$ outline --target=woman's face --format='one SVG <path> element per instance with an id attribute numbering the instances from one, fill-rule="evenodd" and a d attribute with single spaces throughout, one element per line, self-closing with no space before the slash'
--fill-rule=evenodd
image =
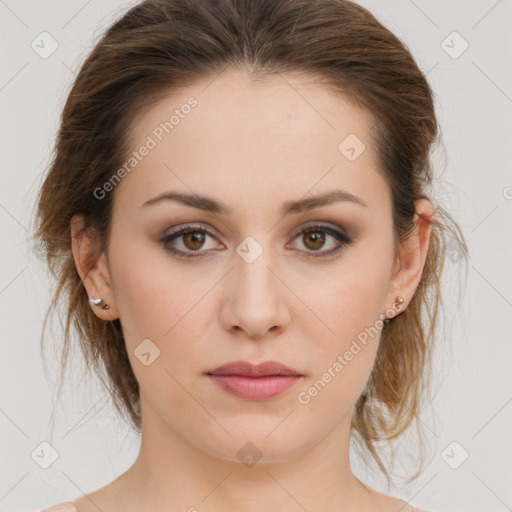
<path id="1" fill-rule="evenodd" d="M 297 455 L 317 445 L 334 430 L 348 435 L 353 406 L 367 383 L 379 343 L 381 314 L 389 311 L 397 294 L 392 282 L 394 263 L 390 189 L 376 170 L 376 157 L 370 138 L 371 116 L 311 81 L 294 79 L 290 74 L 257 84 L 240 73 L 226 72 L 212 81 L 185 88 L 155 106 L 133 126 L 132 149 L 137 152 L 121 182 L 114 187 L 114 206 L 110 244 L 107 256 L 114 305 L 123 326 L 129 358 L 140 386 L 144 428 L 163 427 L 197 449 L 225 459 L 238 460 L 244 454 L 270 461 Z M 273 377 L 259 381 L 233 377 L 214 378 L 207 373 L 224 364 L 240 360 L 255 364 L 273 360 L 295 370 L 303 377 Z M 341 193 L 331 201 L 313 200 L 338 191 L 353 195 L 357 201 L 343 200 Z M 292 386 L 273 397 L 267 393 L 286 380 Z M 187 195 L 188 200 L 154 199 L 166 193 Z M 244 395 L 240 397 L 219 386 L 219 381 Z M 176 230 L 188 226 L 189 233 L 172 236 Z"/>

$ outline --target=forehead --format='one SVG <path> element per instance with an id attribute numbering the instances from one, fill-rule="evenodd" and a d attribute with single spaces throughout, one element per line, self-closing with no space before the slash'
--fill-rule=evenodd
<path id="1" fill-rule="evenodd" d="M 301 197 L 310 190 L 313 194 L 344 185 L 355 195 L 364 195 L 370 203 L 373 189 L 383 186 L 383 181 L 376 171 L 376 160 L 370 134 L 374 121 L 371 115 L 310 77 L 279 74 L 261 81 L 252 79 L 241 71 L 229 71 L 173 92 L 146 110 L 131 126 L 131 147 L 135 152 L 151 140 L 151 149 L 117 188 L 129 187 L 131 196 L 138 196 L 138 204 L 167 188 L 199 193 L 222 191 L 229 195 L 226 184 L 236 192 L 231 198 L 234 202 L 243 201 L 239 193 L 243 188 L 246 199 L 252 194 L 274 196 L 286 190 L 287 199 Z"/>
<path id="2" fill-rule="evenodd" d="M 144 137 L 154 131 L 160 124 L 170 120 L 175 111 L 176 115 L 171 123 L 172 137 L 176 142 L 186 138 L 188 142 L 204 143 L 210 141 L 217 145 L 224 142 L 236 142 L 249 143 L 248 136 L 256 137 L 252 143 L 272 141 L 269 151 L 277 145 L 295 144 L 305 139 L 316 145 L 320 144 L 337 152 L 339 139 L 351 133 L 368 142 L 368 132 L 374 122 L 372 116 L 365 110 L 352 104 L 340 93 L 335 93 L 313 78 L 298 74 L 276 74 L 261 80 L 252 79 L 243 71 L 229 70 L 190 86 L 174 91 L 162 100 L 146 109 L 132 126 L 132 133 L 136 144 L 142 142 Z M 275 132 L 280 134 L 279 141 L 272 139 Z M 189 108 L 190 98 L 194 99 L 195 107 Z M 264 148 L 258 147 L 258 155 Z M 245 151 L 251 150 L 244 146 Z"/>

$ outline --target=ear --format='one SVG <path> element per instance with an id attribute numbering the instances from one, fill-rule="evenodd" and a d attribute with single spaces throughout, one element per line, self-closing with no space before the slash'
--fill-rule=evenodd
<path id="1" fill-rule="evenodd" d="M 99 241 L 92 236 L 85 227 L 84 216 L 81 214 L 75 214 L 70 221 L 72 252 L 77 270 L 87 291 L 89 298 L 101 298 L 109 307 L 109 309 L 103 309 L 92 304 L 91 307 L 96 315 L 103 320 L 113 320 L 118 318 L 118 314 L 105 253 L 100 252 Z"/>
<path id="2" fill-rule="evenodd" d="M 420 282 L 423 271 L 430 242 L 431 228 L 431 222 L 433 214 L 433 208 L 431 202 L 426 199 L 420 199 L 415 204 L 415 228 L 413 234 L 407 239 L 402 244 L 398 251 L 397 259 L 393 276 L 390 285 L 390 294 L 388 298 L 391 310 L 396 301 L 396 297 L 400 296 L 405 299 L 398 312 L 402 312 L 410 302 Z"/>

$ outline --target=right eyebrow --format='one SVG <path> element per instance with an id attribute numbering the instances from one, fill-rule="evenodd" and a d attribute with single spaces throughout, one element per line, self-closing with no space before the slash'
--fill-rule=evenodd
<path id="1" fill-rule="evenodd" d="M 368 205 L 360 198 L 345 190 L 337 189 L 315 196 L 295 201 L 289 201 L 284 203 L 281 209 L 282 216 L 290 214 L 296 214 L 340 201 L 349 202 L 353 203 L 362 207 L 368 208 Z"/>
<path id="2" fill-rule="evenodd" d="M 218 214 L 224 214 L 226 215 L 232 213 L 232 209 L 226 205 L 211 198 L 204 196 L 173 191 L 167 191 L 145 202 L 142 206 L 143 207 L 151 206 L 162 202 L 163 201 L 176 201 L 182 204 L 213 213 Z"/>

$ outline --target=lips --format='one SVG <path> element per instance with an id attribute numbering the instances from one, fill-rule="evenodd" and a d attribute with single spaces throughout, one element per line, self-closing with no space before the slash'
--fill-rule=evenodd
<path id="1" fill-rule="evenodd" d="M 221 366 L 207 373 L 210 375 L 234 375 L 252 377 L 258 377 L 275 375 L 296 376 L 301 376 L 300 372 L 294 370 L 280 363 L 272 361 L 267 361 L 258 365 L 254 365 L 245 361 L 236 361 Z"/>
<path id="2" fill-rule="evenodd" d="M 221 366 L 211 371 L 207 372 L 207 376 L 222 390 L 234 396 L 250 400 L 267 400 L 283 393 L 298 383 L 304 377 L 301 373 L 278 362 L 270 361 L 255 365 L 245 361 L 236 361 Z"/>

